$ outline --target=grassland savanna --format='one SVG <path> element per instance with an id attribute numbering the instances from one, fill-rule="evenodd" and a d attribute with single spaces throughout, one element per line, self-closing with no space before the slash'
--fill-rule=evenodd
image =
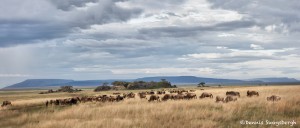
<path id="1" fill-rule="evenodd" d="M 216 103 L 214 99 L 209 98 L 185 100 L 172 100 L 157 102 L 149 102 L 145 99 L 141 99 L 137 97 L 133 99 L 126 99 L 120 102 L 109 102 L 105 103 L 99 102 L 94 102 L 80 103 L 76 105 L 52 106 L 45 107 L 45 101 L 51 99 L 72 97 L 77 96 L 111 94 L 116 91 L 94 92 L 90 89 L 84 89 L 84 91 L 76 93 L 55 93 L 42 95 L 37 93 L 41 90 L 13 91 L 4 91 L 0 92 L 0 101 L 8 100 L 12 101 L 12 106 L 0 108 L 0 127 L 50 128 L 92 128 L 96 127 L 115 128 L 141 127 L 145 128 L 170 127 L 174 128 L 193 127 L 197 128 L 202 127 L 206 128 L 225 127 L 230 127 L 234 128 L 241 127 L 276 127 L 276 125 L 263 125 L 259 124 L 253 125 L 244 125 L 240 124 L 240 120 L 255 121 L 263 121 L 267 120 L 272 121 L 294 121 L 298 124 L 292 126 L 288 125 L 281 125 L 278 127 L 300 127 L 300 100 L 299 98 L 300 86 L 263 86 L 247 87 L 238 86 L 234 87 L 208 87 L 204 90 L 196 89 L 197 98 L 204 92 L 212 93 L 214 97 L 219 96 L 225 96 L 226 91 L 237 91 L 241 93 L 241 97 L 236 102 L 222 103 Z M 266 96 L 279 95 L 282 99 L 277 102 L 270 102 L 266 100 Z M 260 96 L 246 97 L 247 90 L 255 90 L 259 92 Z M 132 92 L 136 93 L 143 90 L 136 90 L 132 91 L 128 90 L 118 92 Z"/>

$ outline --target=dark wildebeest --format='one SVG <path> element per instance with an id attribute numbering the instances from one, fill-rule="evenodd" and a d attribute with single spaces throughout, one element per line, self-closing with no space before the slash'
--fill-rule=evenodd
<path id="1" fill-rule="evenodd" d="M 122 93 L 116 92 L 114 92 L 113 95 L 120 95 Z"/>
<path id="2" fill-rule="evenodd" d="M 55 103 L 55 100 L 50 100 L 49 103 L 51 105 Z"/>
<path id="3" fill-rule="evenodd" d="M 200 99 L 208 97 L 213 98 L 213 95 L 211 93 L 203 92 L 199 98 L 202 98 Z"/>
<path id="4" fill-rule="evenodd" d="M 185 96 L 186 99 L 197 99 L 197 97 L 195 93 L 187 93 Z"/>
<path id="5" fill-rule="evenodd" d="M 226 95 L 236 96 L 240 97 L 240 93 L 238 92 L 232 91 L 228 91 L 227 90 Z"/>
<path id="6" fill-rule="evenodd" d="M 109 96 L 108 99 L 108 101 L 112 102 L 117 101 L 117 97 L 115 96 Z"/>
<path id="7" fill-rule="evenodd" d="M 172 93 L 176 93 L 176 90 L 171 90 L 168 92 Z"/>
<path id="8" fill-rule="evenodd" d="M 117 103 L 119 101 L 121 101 L 126 97 L 118 95 L 116 99 Z"/>
<path id="9" fill-rule="evenodd" d="M 248 89 L 247 94 L 248 95 L 246 96 L 251 97 L 254 95 L 259 96 L 259 93 L 256 91 L 249 91 Z"/>
<path id="10" fill-rule="evenodd" d="M 191 92 L 195 92 L 197 90 L 188 90 Z"/>
<path id="11" fill-rule="evenodd" d="M 3 101 L 2 105 L 0 106 L 2 107 L 10 105 L 12 105 L 11 101 Z"/>
<path id="12" fill-rule="evenodd" d="M 60 100 L 58 99 L 56 99 L 54 103 L 55 105 L 59 105 L 60 104 Z"/>
<path id="13" fill-rule="evenodd" d="M 148 101 L 150 102 L 153 101 L 160 101 L 159 97 L 160 98 L 158 95 L 151 95 Z"/>
<path id="14" fill-rule="evenodd" d="M 77 98 L 73 98 L 69 99 L 69 105 L 77 104 L 78 100 Z"/>
<path id="15" fill-rule="evenodd" d="M 273 96 L 267 97 L 267 101 L 274 101 L 272 102 L 277 101 L 281 100 L 281 97 L 275 95 L 271 95 Z"/>
<path id="16" fill-rule="evenodd" d="M 224 101 L 225 98 L 224 97 L 216 96 L 216 102 L 220 102 L 220 101 L 224 102 L 225 100 Z"/>
<path id="17" fill-rule="evenodd" d="M 148 99 L 146 97 L 146 93 L 145 92 L 142 92 L 138 93 L 138 94 L 141 100 L 142 99 Z"/>
<path id="18" fill-rule="evenodd" d="M 150 91 L 149 94 L 152 95 L 156 93 L 154 91 Z"/>
<path id="19" fill-rule="evenodd" d="M 184 99 L 184 95 L 182 94 L 178 94 L 174 96 L 174 98 L 175 100 Z"/>
<path id="20" fill-rule="evenodd" d="M 170 99 L 174 99 L 174 96 L 171 94 L 166 94 L 162 97 L 162 101 L 166 101 Z"/>
<path id="21" fill-rule="evenodd" d="M 111 99 L 109 96 L 105 96 L 101 98 L 102 103 L 103 102 L 107 102 L 112 100 Z"/>
<path id="22" fill-rule="evenodd" d="M 48 107 L 49 101 L 47 100 L 45 104 L 46 104 L 46 107 Z"/>
<path id="23" fill-rule="evenodd" d="M 80 97 L 76 97 L 77 101 L 81 102 L 81 98 Z"/>
<path id="24" fill-rule="evenodd" d="M 162 95 L 160 94 L 165 94 L 165 91 L 157 91 L 157 94 Z"/>
<path id="25" fill-rule="evenodd" d="M 135 94 L 133 92 L 129 92 L 131 93 L 128 93 L 126 97 L 129 98 L 135 98 Z"/>
<path id="26" fill-rule="evenodd" d="M 237 97 L 236 97 L 229 95 L 225 98 L 225 101 L 226 103 L 232 101 L 237 101 Z"/>

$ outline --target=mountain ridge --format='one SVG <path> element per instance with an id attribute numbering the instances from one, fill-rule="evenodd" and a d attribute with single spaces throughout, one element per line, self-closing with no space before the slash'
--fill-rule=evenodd
<path id="1" fill-rule="evenodd" d="M 33 88 L 37 88 L 56 87 L 68 85 L 75 86 L 97 86 L 101 85 L 106 82 L 108 83 L 112 83 L 114 81 L 125 81 L 129 82 L 136 81 L 160 81 L 161 79 L 165 79 L 173 84 L 197 84 L 200 82 L 205 82 L 206 84 L 223 85 L 240 85 L 238 84 L 244 85 L 259 84 L 280 83 L 295 83 L 299 82 L 300 84 L 300 81 L 294 78 L 280 77 L 258 78 L 247 80 L 231 79 L 215 78 L 211 78 L 192 76 L 156 76 L 152 77 L 145 77 L 134 79 L 118 79 L 96 80 L 81 80 L 59 79 L 28 79 L 19 83 L 4 87 L 3 89 L 12 89 Z"/>

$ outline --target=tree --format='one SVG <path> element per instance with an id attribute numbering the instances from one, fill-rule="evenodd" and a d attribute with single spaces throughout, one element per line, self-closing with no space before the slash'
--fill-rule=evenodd
<path id="1" fill-rule="evenodd" d="M 115 81 L 111 84 L 114 86 L 124 86 L 126 89 L 130 83 L 131 82 L 121 81 Z"/>
<path id="2" fill-rule="evenodd" d="M 198 85 L 198 87 L 205 87 L 205 82 L 200 82 Z"/>
<path id="3" fill-rule="evenodd" d="M 102 82 L 102 86 L 108 86 L 109 83 L 108 82 L 104 82 L 103 84 Z"/>
<path id="4" fill-rule="evenodd" d="M 111 90 L 111 87 L 110 86 L 102 85 L 103 86 L 99 86 L 94 89 L 95 92 L 102 91 L 106 91 Z"/>
<path id="5" fill-rule="evenodd" d="M 63 92 L 73 92 L 74 91 L 73 86 L 61 86 L 59 90 L 58 88 L 58 91 Z"/>
<path id="6" fill-rule="evenodd" d="M 102 91 L 106 91 L 111 90 L 111 86 L 107 86 L 110 84 L 106 82 L 105 82 L 103 83 L 102 84 L 102 85 L 95 88 L 94 90 L 95 92 Z"/>

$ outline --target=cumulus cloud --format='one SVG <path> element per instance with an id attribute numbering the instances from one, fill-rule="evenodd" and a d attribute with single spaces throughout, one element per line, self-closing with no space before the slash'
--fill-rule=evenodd
<path id="1" fill-rule="evenodd" d="M 262 46 L 254 44 L 251 44 L 250 47 L 256 50 L 259 50 L 264 49 Z"/>
<path id="2" fill-rule="evenodd" d="M 78 79 L 133 78 L 158 75 L 192 75 L 208 77 L 241 78 L 252 78 L 253 73 L 264 77 L 275 76 L 286 76 L 299 78 L 296 73 L 300 69 L 298 65 L 300 53 L 299 30 L 299 2 L 295 0 L 290 1 L 276 0 L 271 2 L 266 0 L 257 1 L 205 0 L 166 0 L 162 1 L 152 0 L 79 0 L 75 1 L 65 0 L 33 0 L 29 1 L 11 0 L 3 0 L 0 5 L 0 42 L 1 74 L 10 80 L 0 80 L 0 84 L 6 84 L 29 78 L 55 78 Z"/>
<path id="3" fill-rule="evenodd" d="M 283 26 L 279 32 L 286 32 L 287 30 L 287 26 L 289 31 L 295 31 L 299 30 L 299 23 L 296 21 L 300 21 L 299 16 L 300 16 L 298 12 L 300 11 L 299 4 L 297 0 L 294 0 L 287 2 L 283 0 L 276 0 L 270 1 L 266 0 L 252 1 L 242 0 L 238 1 L 224 0 L 209 0 L 212 4 L 214 8 L 220 8 L 238 11 L 238 12 L 246 14 L 249 18 L 250 19 L 257 21 L 258 25 L 264 28 L 264 27 L 269 26 L 267 29 L 273 29 L 268 25 Z"/>

